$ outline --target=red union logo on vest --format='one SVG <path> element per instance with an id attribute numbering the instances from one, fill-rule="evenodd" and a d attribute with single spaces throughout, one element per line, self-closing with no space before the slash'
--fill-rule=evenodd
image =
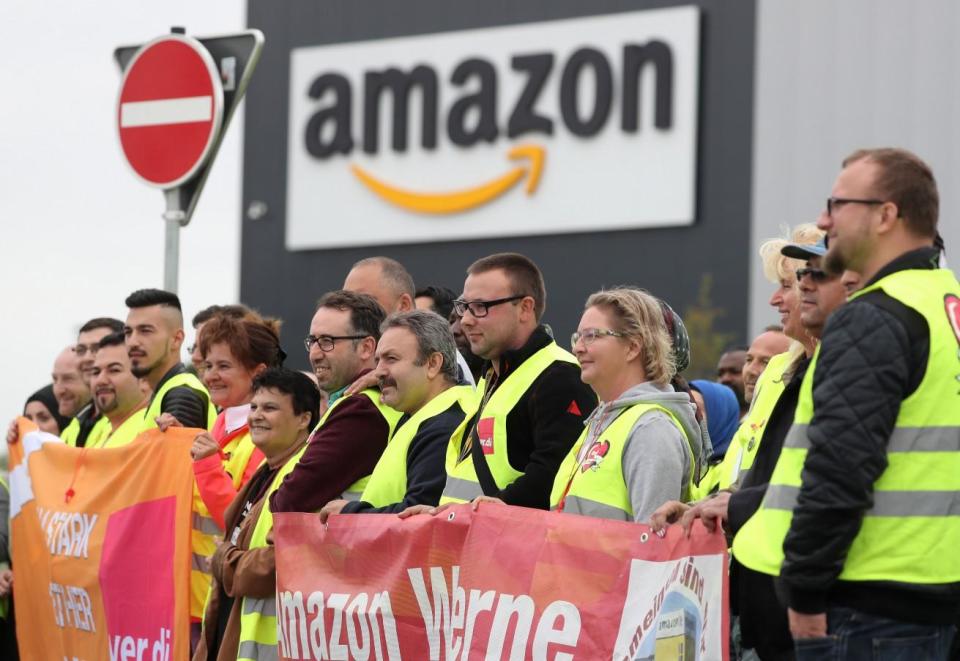
<path id="1" fill-rule="evenodd" d="M 478 421 L 477 428 L 477 432 L 481 447 L 484 454 L 493 454 L 494 450 L 494 436 L 495 418 L 483 418 Z"/>
<path id="2" fill-rule="evenodd" d="M 351 43 L 297 48 L 291 53 L 286 244 L 289 250 L 683 225 L 694 221 L 698 98 L 699 10 L 693 6 Z"/>

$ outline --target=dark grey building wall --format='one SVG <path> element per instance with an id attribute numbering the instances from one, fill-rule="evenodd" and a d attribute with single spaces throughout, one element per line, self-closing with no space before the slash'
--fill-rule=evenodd
<path id="1" fill-rule="evenodd" d="M 585 297 L 602 286 L 639 284 L 667 300 L 680 312 L 696 301 L 704 273 L 713 275 L 712 303 L 725 311 L 715 327 L 740 341 L 745 340 L 749 259 L 743 258 L 750 241 L 750 222 L 755 6 L 753 0 L 705 0 L 695 3 L 600 0 L 581 2 L 574 0 L 362 0 L 291 0 L 280 3 L 264 0 L 248 0 L 248 24 L 267 35 L 263 57 L 247 95 L 244 146 L 243 209 L 256 200 L 266 204 L 267 214 L 258 220 L 243 218 L 240 299 L 266 313 L 284 318 L 284 343 L 295 366 L 307 365 L 298 340 L 306 333 L 316 299 L 325 291 L 338 288 L 353 261 L 380 253 L 404 262 L 419 285 L 444 284 L 460 292 L 466 267 L 476 258 L 495 252 L 518 251 L 531 256 L 544 271 L 549 296 L 545 318 L 563 339 L 576 327 Z M 697 205 L 696 223 L 691 227 L 478 240 L 425 244 L 288 252 L 284 246 L 290 49 L 297 47 L 602 14 L 689 4 L 702 7 Z"/>

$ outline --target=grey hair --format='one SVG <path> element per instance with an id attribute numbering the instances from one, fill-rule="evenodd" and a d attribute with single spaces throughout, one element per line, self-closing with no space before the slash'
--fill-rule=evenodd
<path id="1" fill-rule="evenodd" d="M 456 357 L 456 345 L 449 323 L 435 312 L 423 310 L 414 310 L 409 312 L 391 314 L 381 325 L 381 335 L 391 328 L 405 328 L 416 337 L 418 345 L 418 365 L 424 364 L 433 353 L 440 353 L 443 359 L 441 375 L 455 385 L 459 380 L 459 370 Z"/>

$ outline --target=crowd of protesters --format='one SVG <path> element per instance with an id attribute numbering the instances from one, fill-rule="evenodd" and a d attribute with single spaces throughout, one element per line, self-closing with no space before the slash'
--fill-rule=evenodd
<path id="1" fill-rule="evenodd" d="M 724 528 L 731 547 L 732 656 L 744 659 L 902 658 L 947 659 L 960 609 L 960 319 L 960 285 L 945 263 L 938 231 L 938 191 L 930 167 L 904 149 L 856 151 L 845 160 L 820 218 L 759 249 L 780 322 L 720 356 L 716 381 L 683 379 L 692 350 L 682 319 L 649 282 L 597 291 L 588 298 L 568 352 L 543 322 L 547 289 L 537 264 L 516 252 L 483 256 L 468 267 L 459 294 L 441 285 L 418 289 L 402 264 L 381 256 L 358 261 L 338 288 L 321 296 L 303 342 L 312 371 L 286 369 L 278 322 L 242 305 L 213 305 L 193 317 L 192 369 L 183 366 L 184 318 L 177 295 L 159 290 L 137 290 L 126 299 L 127 319 L 93 318 L 54 360 L 51 384 L 29 396 L 22 414 L 74 447 L 101 448 L 124 446 L 148 428 L 200 428 L 191 450 L 195 476 L 191 587 L 193 659 L 277 659 L 273 513 L 317 512 L 321 518 L 376 512 L 408 517 L 434 515 L 455 503 L 493 502 L 638 523 L 656 529 L 701 519 L 707 529 Z M 17 588 L 10 568 L 0 574 L 0 597 Z"/>

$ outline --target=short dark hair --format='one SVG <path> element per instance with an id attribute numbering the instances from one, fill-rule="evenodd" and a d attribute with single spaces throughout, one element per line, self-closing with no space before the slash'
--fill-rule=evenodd
<path id="1" fill-rule="evenodd" d="M 381 269 L 383 281 L 389 284 L 390 288 L 395 292 L 398 298 L 406 292 L 412 299 L 415 295 L 415 286 L 413 278 L 404 266 L 396 260 L 385 256 L 375 256 L 360 260 L 353 265 L 351 269 L 364 266 L 377 265 Z"/>
<path id="2" fill-rule="evenodd" d="M 858 149 L 843 160 L 844 169 L 857 161 L 866 160 L 876 164 L 880 170 L 875 182 L 875 194 L 886 198 L 897 206 L 900 215 L 911 233 L 919 237 L 932 238 L 936 237 L 939 211 L 939 198 L 936 181 L 930 167 L 917 156 L 908 150 L 897 148 Z"/>
<path id="3" fill-rule="evenodd" d="M 78 333 L 84 333 L 103 328 L 109 329 L 113 333 L 122 333 L 124 327 L 124 323 L 116 318 L 94 318 L 88 321 L 81 326 Z"/>
<path id="4" fill-rule="evenodd" d="M 105 336 L 99 340 L 98 345 L 99 349 L 112 346 L 121 346 L 125 345 L 125 335 L 122 329 L 118 332 L 113 332 Z"/>
<path id="5" fill-rule="evenodd" d="M 496 270 L 504 271 L 512 285 L 514 295 L 531 296 L 534 300 L 534 311 L 537 322 L 542 318 L 546 303 L 546 294 L 544 281 L 542 273 L 538 267 L 530 258 L 518 253 L 499 253 L 482 258 L 474 262 L 467 270 L 469 276 Z"/>
<path id="6" fill-rule="evenodd" d="M 427 297 L 433 301 L 432 310 L 445 319 L 448 319 L 453 308 L 453 301 L 456 299 L 457 295 L 454 291 L 446 287 L 430 285 L 416 291 L 414 298 Z"/>
<path id="7" fill-rule="evenodd" d="M 125 303 L 128 308 L 140 308 L 154 306 L 158 305 L 163 306 L 172 307 L 182 312 L 181 302 L 178 296 L 174 293 L 158 289 L 148 289 L 137 290 L 132 293 L 125 299 Z"/>
<path id="8" fill-rule="evenodd" d="M 215 316 L 224 316 L 236 319 L 242 319 L 248 316 L 257 316 L 257 313 L 250 308 L 242 304 L 230 304 L 226 305 L 212 305 L 197 312 L 192 319 L 191 324 L 193 328 L 205 323 Z"/>
<path id="9" fill-rule="evenodd" d="M 294 413 L 298 415 L 308 411 L 311 415 L 309 425 L 310 431 L 314 428 L 319 420 L 320 394 L 316 384 L 302 372 L 281 367 L 272 367 L 265 370 L 253 380 L 252 389 L 254 393 L 262 389 L 273 389 L 290 396 Z"/>
<path id="10" fill-rule="evenodd" d="M 784 329 L 782 325 L 778 324 L 772 324 L 763 328 L 761 332 L 765 333 L 766 332 L 774 332 L 783 333 Z"/>
<path id="11" fill-rule="evenodd" d="M 380 336 L 380 327 L 386 316 L 384 311 L 376 299 L 369 295 L 345 290 L 334 290 L 323 295 L 318 303 L 317 308 L 328 308 L 350 312 L 350 318 L 351 332 L 355 334 L 363 334 L 379 340 Z"/>

